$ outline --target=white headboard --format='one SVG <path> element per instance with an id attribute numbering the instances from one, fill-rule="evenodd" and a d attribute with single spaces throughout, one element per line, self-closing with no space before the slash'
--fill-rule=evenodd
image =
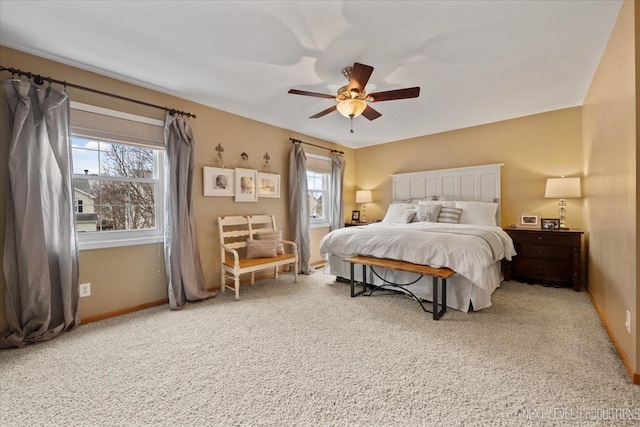
<path id="1" fill-rule="evenodd" d="M 486 165 L 446 169 L 398 174 L 392 175 L 392 196 L 394 201 L 425 198 L 429 196 L 447 196 L 477 199 L 496 199 L 500 204 L 501 190 L 501 168 L 503 164 Z M 497 212 L 498 225 L 500 225 L 500 205 Z"/>

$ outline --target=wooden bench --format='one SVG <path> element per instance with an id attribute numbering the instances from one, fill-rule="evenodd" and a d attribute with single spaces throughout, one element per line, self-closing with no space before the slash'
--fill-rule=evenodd
<path id="1" fill-rule="evenodd" d="M 256 271 L 274 269 L 275 278 L 278 278 L 278 270 L 280 266 L 293 265 L 294 281 L 297 282 L 298 268 L 298 255 L 297 246 L 294 242 L 283 240 L 283 244 L 287 253 L 265 258 L 246 258 L 247 239 L 254 239 L 259 232 L 276 231 L 276 224 L 274 215 L 254 215 L 252 216 L 232 216 L 218 217 L 218 221 L 221 250 L 221 283 L 220 288 L 223 293 L 226 287 L 235 291 L 235 299 L 239 300 L 240 275 L 250 273 L 250 283 L 254 284 Z M 227 279 L 233 280 L 233 286 L 227 285 Z"/>
<path id="2" fill-rule="evenodd" d="M 368 295 L 370 295 L 373 291 L 390 286 L 401 289 L 410 295 L 418 302 L 425 312 L 432 312 L 434 321 L 440 319 L 447 309 L 446 302 L 446 279 L 454 275 L 454 271 L 448 268 L 438 268 L 396 260 L 357 255 L 343 260 L 350 263 L 350 268 L 351 298 L 367 292 L 368 287 L 372 288 Z M 420 298 L 404 287 L 412 283 L 402 285 L 390 282 L 383 278 L 373 270 L 373 267 L 378 267 L 395 270 L 417 273 L 421 275 L 420 278 L 425 275 L 433 277 L 433 305 L 432 310 L 426 309 Z M 354 268 L 355 264 L 361 264 L 363 268 L 362 275 L 362 283 L 363 289 L 359 292 L 355 293 Z M 378 285 L 368 284 L 366 270 L 368 265 L 372 272 L 385 283 Z M 438 278 L 441 283 L 442 300 L 440 304 L 438 302 Z"/>

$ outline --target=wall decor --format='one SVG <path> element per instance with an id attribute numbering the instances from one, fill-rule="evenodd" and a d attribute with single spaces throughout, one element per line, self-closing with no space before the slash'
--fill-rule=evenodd
<path id="1" fill-rule="evenodd" d="M 519 227 L 538 228 L 539 228 L 539 219 L 538 215 L 528 214 L 521 214 L 520 216 Z"/>
<path id="2" fill-rule="evenodd" d="M 257 171 L 252 169 L 236 168 L 235 171 L 235 202 L 257 202 L 257 191 L 256 187 L 257 177 Z"/>
<path id="3" fill-rule="evenodd" d="M 241 168 L 245 168 L 246 169 L 249 167 L 248 162 L 249 157 L 247 153 L 246 152 L 242 152 L 241 155 L 242 160 L 241 164 Z"/>
<path id="4" fill-rule="evenodd" d="M 232 169 L 228 169 L 213 167 L 205 167 L 203 169 L 203 190 L 204 196 L 234 196 L 234 177 L 235 171 Z"/>
<path id="5" fill-rule="evenodd" d="M 560 229 L 560 219 L 558 218 L 541 218 L 541 227 L 542 229 L 555 230 Z"/>
<path id="6" fill-rule="evenodd" d="M 223 159 L 223 155 L 224 149 L 221 145 L 220 143 L 216 146 L 215 150 L 217 153 L 217 157 L 215 160 L 215 166 L 219 168 L 225 168 Z"/>
<path id="7" fill-rule="evenodd" d="M 257 175 L 257 193 L 258 197 L 276 198 L 280 197 L 280 174 L 275 174 L 259 172 Z"/>
<path id="8" fill-rule="evenodd" d="M 270 162 L 270 157 L 268 152 L 267 151 L 263 157 L 264 161 L 264 163 L 263 167 L 261 171 L 261 172 L 266 173 L 271 173 Z"/>

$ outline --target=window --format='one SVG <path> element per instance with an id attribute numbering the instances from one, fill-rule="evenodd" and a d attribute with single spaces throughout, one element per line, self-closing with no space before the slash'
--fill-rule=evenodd
<path id="1" fill-rule="evenodd" d="M 311 227 L 324 227 L 330 225 L 331 205 L 331 176 L 330 174 L 331 162 L 330 158 L 307 154 L 307 181 L 309 201 L 310 223 Z"/>
<path id="2" fill-rule="evenodd" d="M 151 144 L 140 144 L 140 134 L 135 129 L 131 130 L 131 118 L 128 114 L 126 120 L 114 116 L 124 114 L 101 109 L 100 114 L 79 110 L 75 116 L 72 102 L 71 122 L 72 126 L 73 186 L 79 249 L 90 249 L 162 242 L 163 232 L 163 162 L 164 150 Z M 155 129 L 157 139 L 161 138 Z M 160 126 L 161 122 L 154 125 Z"/>

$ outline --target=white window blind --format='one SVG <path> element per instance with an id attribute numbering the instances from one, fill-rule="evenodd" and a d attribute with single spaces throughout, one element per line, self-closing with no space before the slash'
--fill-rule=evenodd
<path id="1" fill-rule="evenodd" d="M 76 136 L 146 146 L 156 148 L 164 148 L 164 136 L 163 121 L 116 111 L 80 103 L 71 102 L 71 131 Z"/>

